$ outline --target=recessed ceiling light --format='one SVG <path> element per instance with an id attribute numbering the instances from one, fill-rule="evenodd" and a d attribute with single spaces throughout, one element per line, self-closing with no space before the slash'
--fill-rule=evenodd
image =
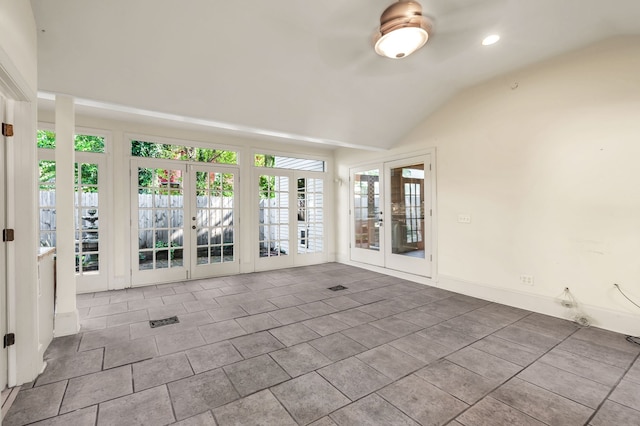
<path id="1" fill-rule="evenodd" d="M 492 34 L 494 35 L 490 35 L 483 39 L 482 44 L 482 45 L 486 46 L 494 44 L 500 40 L 500 36 L 496 34 Z"/>

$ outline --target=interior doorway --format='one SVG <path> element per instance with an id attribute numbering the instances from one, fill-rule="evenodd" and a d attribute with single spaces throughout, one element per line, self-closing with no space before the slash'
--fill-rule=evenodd
<path id="1" fill-rule="evenodd" d="M 419 156 L 382 163 L 374 164 L 352 169 L 350 178 L 351 188 L 351 234 L 350 251 L 352 260 L 427 277 L 433 277 L 433 256 L 434 238 L 432 230 L 433 208 L 435 201 L 435 185 L 432 175 L 432 153 Z"/>

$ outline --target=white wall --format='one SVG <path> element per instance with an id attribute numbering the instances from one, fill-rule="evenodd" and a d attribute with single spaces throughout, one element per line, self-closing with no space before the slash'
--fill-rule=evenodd
<path id="1" fill-rule="evenodd" d="M 37 57 L 37 39 L 35 22 L 29 1 L 0 1 L 0 89 L 10 98 L 14 100 L 14 135 L 7 143 L 7 226 L 15 229 L 16 241 L 7 244 L 7 253 L 8 331 L 16 333 L 16 345 L 9 348 L 9 386 L 20 384 L 33 380 L 43 367 L 43 359 L 38 357 L 37 308 L 37 229 L 35 205 L 36 151 L 34 144 L 36 119 Z"/>
<path id="2" fill-rule="evenodd" d="M 462 92 L 410 133 L 396 148 L 383 154 L 365 154 L 346 149 L 336 152 L 337 172 L 342 179 L 348 178 L 348 168 L 354 164 L 429 147 L 437 148 L 437 231 L 438 285 L 469 294 L 567 318 L 571 314 L 557 302 L 567 286 L 596 326 L 636 335 L 640 333 L 640 310 L 624 299 L 612 285 L 617 282 L 630 297 L 640 302 L 640 59 L 640 37 L 613 39 L 490 81 Z M 338 221 L 338 258 L 348 262 L 348 220 Z M 338 200 L 341 210 L 348 204 L 348 185 L 343 185 Z M 519 275 L 534 275 L 534 286 L 519 284 Z M 471 214 L 472 224 L 456 223 L 459 213 Z"/>
<path id="3" fill-rule="evenodd" d="M 109 149 L 110 175 L 108 179 L 112 185 L 109 215 L 112 220 L 108 227 L 114 231 L 109 233 L 110 237 L 108 259 L 109 289 L 124 288 L 130 286 L 131 250 L 131 238 L 138 238 L 130 235 L 130 189 L 129 172 L 130 150 L 130 136 L 149 136 L 147 140 L 163 142 L 170 140 L 200 143 L 216 148 L 225 148 L 238 150 L 240 160 L 240 273 L 254 272 L 254 257 L 258 245 L 254 238 L 257 210 L 256 193 L 252 190 L 253 175 L 253 153 L 284 153 L 292 156 L 313 157 L 327 160 L 329 168 L 332 154 L 328 148 L 311 146 L 303 147 L 271 141 L 235 137 L 214 132 L 202 127 L 185 126 L 165 121 L 147 119 L 131 116 L 131 121 L 105 119 L 90 115 L 76 114 L 76 126 L 91 129 L 100 130 L 109 136 Z M 50 106 L 43 104 L 39 111 L 39 120 L 41 124 L 54 123 L 55 118 Z M 328 260 L 335 260 L 335 248 L 333 234 L 329 234 L 327 245 Z M 333 199 L 332 177 L 333 173 L 330 169 L 327 175 L 327 200 Z M 327 216 L 326 233 L 333 229 L 333 216 Z"/>

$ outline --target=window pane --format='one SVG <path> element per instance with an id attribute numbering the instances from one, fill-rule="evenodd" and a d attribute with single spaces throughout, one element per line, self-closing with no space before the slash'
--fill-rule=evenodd
<path id="1" fill-rule="evenodd" d="M 237 164 L 237 152 L 180 145 L 165 144 L 143 141 L 131 140 L 131 155 L 135 157 L 140 157 L 166 159 L 223 164 Z"/>

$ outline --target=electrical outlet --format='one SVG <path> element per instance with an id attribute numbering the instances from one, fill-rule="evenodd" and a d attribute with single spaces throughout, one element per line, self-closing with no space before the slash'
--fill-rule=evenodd
<path id="1" fill-rule="evenodd" d="M 458 214 L 458 218 L 457 219 L 458 223 L 463 223 L 467 224 L 471 223 L 471 216 L 468 214 Z"/>
<path id="2" fill-rule="evenodd" d="M 534 284 L 534 277 L 530 275 L 520 275 L 520 282 L 522 285 L 533 286 Z"/>

